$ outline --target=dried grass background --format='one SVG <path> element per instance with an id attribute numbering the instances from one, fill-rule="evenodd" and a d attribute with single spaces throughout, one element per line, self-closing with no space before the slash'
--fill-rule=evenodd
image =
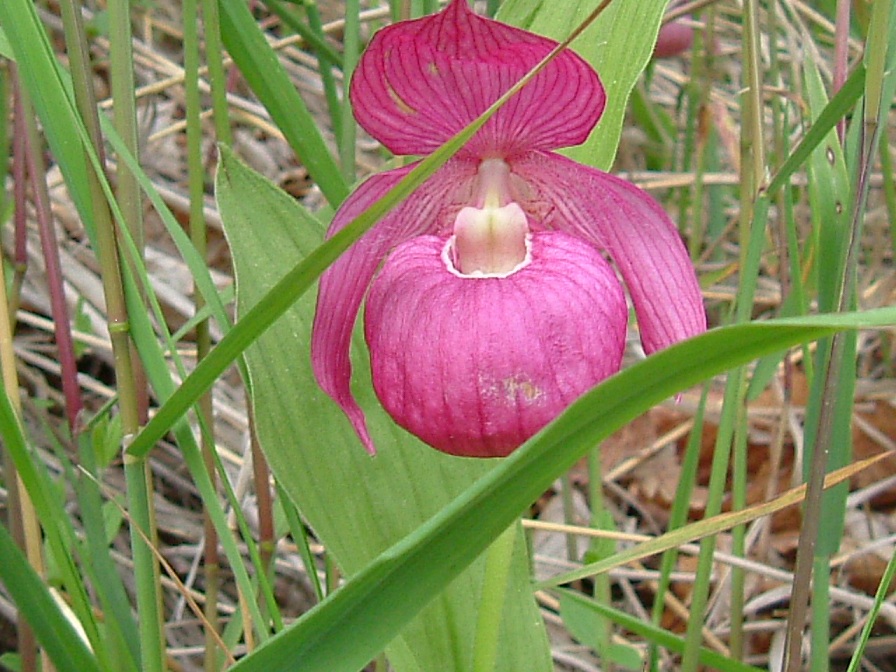
<path id="1" fill-rule="evenodd" d="M 657 408 L 622 430 L 602 447 L 605 496 L 619 530 L 632 539 L 664 531 L 699 397 L 697 391 Z M 158 191 L 179 218 L 188 219 L 179 2 L 161 0 L 133 9 L 143 164 Z M 843 661 L 896 544 L 896 459 L 888 459 L 853 479 L 845 536 L 832 574 L 832 660 Z M 711 125 L 720 133 L 722 165 L 704 175 L 706 185 L 737 185 L 741 35 L 740 8 L 734 0 L 712 2 L 717 13 L 715 66 L 711 81 L 692 82 L 691 55 L 656 62 L 641 92 L 685 128 L 689 116 L 699 114 L 698 134 Z M 705 642 L 725 652 L 726 590 L 731 565 L 747 569 L 746 621 L 753 664 L 767 665 L 769 650 L 780 643 L 800 521 L 797 510 L 789 509 L 751 526 L 746 561 L 725 553 L 728 535 L 720 534 L 711 606 L 705 622 Z M 80 342 L 79 379 L 91 416 L 115 395 L 100 271 L 56 167 L 47 172 L 69 304 L 76 318 L 76 339 Z M 66 444 L 59 373 L 37 227 L 29 220 L 28 261 L 15 339 L 27 423 L 51 469 L 58 469 L 53 443 Z M 792 380 L 779 376 L 749 407 L 749 504 L 766 500 L 799 481 L 806 385 L 796 352 Z M 151 457 L 162 554 L 197 602 L 205 601 L 200 566 L 204 539 L 199 498 L 173 445 L 163 444 Z M 896 387 L 893 332 L 881 331 L 860 336 L 859 377 L 853 427 L 856 459 L 896 449 Z M 313 210 L 325 202 L 263 109 L 233 71 L 235 85 L 228 97 L 238 155 Z M 560 482 L 533 507 L 531 524 L 536 576 L 542 578 L 577 565 L 588 543 L 587 469 L 583 466 L 570 473 L 567 491 Z M 682 168 L 681 137 L 671 137 L 659 148 L 632 122 L 625 129 L 616 169 L 657 196 L 676 218 L 684 191 L 694 184 L 694 171 Z M 229 374 L 214 387 L 217 445 L 250 524 L 257 525 L 245 395 L 236 373 Z M 859 279 L 860 304 L 866 308 L 896 304 L 896 271 L 879 167 L 873 178 Z M 172 332 L 193 315 L 191 276 L 150 207 L 146 207 L 147 266 Z M 820 54 L 806 54 L 798 47 L 803 29 L 833 36 L 833 26 L 806 1 L 780 2 L 791 51 L 783 53 L 786 82 L 768 84 L 767 96 L 800 106 L 800 59 L 815 58 L 823 70 L 831 61 L 831 40 L 817 39 Z M 165 578 L 166 625 L 171 663 L 182 670 L 201 670 L 202 630 L 186 605 L 182 587 Z M 280 537 L 274 554 L 277 595 L 287 616 L 297 617 L 313 603 L 311 588 L 293 543 Z M 316 61 L 299 40 L 288 36 L 276 44 L 282 61 L 324 130 L 329 123 Z M 736 236 L 728 235 L 700 260 L 698 271 L 717 280 L 704 292 L 711 317 L 735 294 L 737 278 L 729 264 L 738 257 Z M 613 571 L 614 598 L 620 607 L 648 620 L 657 570 L 647 562 Z M 557 670 L 596 671 L 595 658 L 567 635 L 552 597 L 538 595 L 551 630 Z M 896 601 L 890 596 L 868 653 L 867 670 L 896 670 Z M 674 577 L 674 600 L 670 596 L 663 627 L 681 632 L 688 618 L 689 583 L 695 567 L 694 547 L 685 547 Z M 233 283 L 228 254 L 210 189 L 206 204 L 214 279 L 221 289 Z M 691 519 L 701 518 L 721 394 L 721 386 L 711 395 L 703 441 L 701 479 L 691 502 Z M 767 257 L 757 293 L 754 316 L 774 315 L 782 296 L 776 258 Z M 91 43 L 98 97 L 107 95 L 108 45 L 99 31 Z M 15 607 L 0 591 L 0 650 L 14 650 Z M 358 144 L 360 173 L 375 171 L 384 163 L 376 142 L 363 138 Z M 343 5 L 335 0 L 319 3 L 335 47 L 339 45 Z M 122 575 L 130 574 L 130 546 L 123 523 L 113 543 Z M 698 113 L 683 104 L 686 87 L 708 85 L 708 105 Z M 226 580 L 217 605 L 224 619 L 238 608 L 235 590 Z M 110 468 L 104 485 L 109 500 L 123 497 L 122 472 Z M 88 3 L 86 19 L 102 25 L 102 2 Z M 60 29 L 53 2 L 41 9 L 46 25 Z M 669 158 L 661 170 L 647 169 L 648 158 L 660 152 Z M 738 202 L 724 203 L 731 231 L 737 222 Z M 282 34 L 274 17 L 261 16 L 273 39 Z M 808 204 L 800 203 L 796 215 L 802 227 L 809 228 Z M 216 151 L 209 140 L 206 150 L 210 186 Z M 883 141 L 892 148 L 896 120 L 892 117 Z M 3 249 L 11 250 L 11 226 L 3 226 Z M 66 492 L 73 518 L 79 514 L 72 493 Z M 364 18 L 383 18 L 386 10 L 370 9 Z M 630 339 L 629 358 L 639 357 L 634 339 Z M 851 59 L 859 58 L 860 44 L 851 44 Z M 0 508 L 7 492 L 0 489 Z"/>

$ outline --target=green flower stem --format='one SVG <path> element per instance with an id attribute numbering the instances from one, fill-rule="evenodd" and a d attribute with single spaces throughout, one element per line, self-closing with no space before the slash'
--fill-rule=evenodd
<path id="1" fill-rule="evenodd" d="M 345 181 L 350 184 L 355 181 L 356 124 L 354 119 L 348 94 L 350 81 L 359 58 L 360 50 L 360 26 L 359 19 L 360 9 L 359 0 L 346 0 L 343 48 L 343 92 L 340 123 L 339 149 L 341 169 Z"/>
<path id="2" fill-rule="evenodd" d="M 91 162 L 85 166 L 96 233 L 97 251 L 108 315 L 108 326 L 112 345 L 123 434 L 127 441 L 138 433 L 140 424 L 138 387 L 131 350 L 130 325 L 125 298 L 115 226 L 100 180 Z M 135 528 L 131 536 L 132 551 L 137 589 L 137 608 L 140 619 L 142 669 L 146 672 L 163 672 L 165 665 L 164 640 L 160 607 L 161 600 L 158 566 L 152 551 Z M 95 152 L 102 160 L 103 148 L 96 103 L 92 88 L 92 73 L 87 52 L 87 43 L 79 8 L 72 0 L 60 2 L 77 108 L 87 130 Z M 154 520 L 148 493 L 148 469 L 144 459 L 127 456 L 125 462 L 128 509 L 135 526 L 139 526 L 149 540 L 154 540 Z"/>
<path id="3" fill-rule="evenodd" d="M 135 89 L 130 9 L 130 3 L 124 0 L 111 0 L 108 5 L 110 32 L 110 77 L 113 106 L 113 125 L 131 155 L 139 158 L 135 95 Z M 116 198 L 136 246 L 141 252 L 144 246 L 143 213 L 141 192 L 136 176 L 122 161 L 117 167 Z"/>
<path id="4" fill-rule="evenodd" d="M 487 550 L 482 597 L 476 630 L 476 637 L 473 656 L 473 672 L 492 672 L 496 669 L 497 651 L 503 606 L 508 587 L 509 572 L 516 538 L 519 533 L 519 523 L 514 523 L 502 532 Z"/>
<path id="5" fill-rule="evenodd" d="M 151 491 L 151 476 L 148 460 L 125 455 L 124 466 L 126 482 L 128 510 L 130 521 L 132 547 L 141 651 L 141 671 L 146 672 L 165 672 L 165 640 L 163 632 L 159 586 L 160 574 L 152 549 L 144 539 L 155 542 L 155 520 L 149 500 Z"/>
<path id="6" fill-rule="evenodd" d="M 191 241 L 202 260 L 207 258 L 207 234 L 204 213 L 205 172 L 202 155 L 202 113 L 199 88 L 199 58 L 200 50 L 198 30 L 199 21 L 197 0 L 185 0 L 183 4 L 184 17 L 192 17 L 183 24 L 184 73 L 189 201 L 189 228 Z M 204 542 L 204 568 L 207 594 L 204 609 L 206 624 L 204 665 L 207 672 L 213 672 L 217 667 L 216 649 L 220 627 L 217 608 L 217 596 L 219 592 L 219 537 L 206 509 L 203 514 Z M 215 489 L 217 485 L 214 455 L 214 422 L 211 392 L 207 391 L 198 400 L 197 409 L 202 418 L 201 450 L 205 467 Z M 197 322 L 195 329 L 197 361 L 204 360 L 212 346 L 208 319 Z M 201 294 L 194 291 L 195 312 L 201 312 L 206 304 Z"/>
<path id="7" fill-rule="evenodd" d="M 224 56 L 220 31 L 220 21 L 218 4 L 216 0 L 202 0 L 201 5 L 205 29 L 204 33 L 206 49 L 206 60 L 211 93 L 215 131 L 218 142 L 228 145 L 232 145 L 232 133 L 229 121 L 229 110 L 227 102 L 227 77 L 223 68 Z"/>

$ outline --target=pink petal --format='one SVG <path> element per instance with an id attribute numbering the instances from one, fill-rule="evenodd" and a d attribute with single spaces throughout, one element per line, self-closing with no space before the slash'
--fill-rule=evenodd
<path id="1" fill-rule="evenodd" d="M 449 269 L 443 257 L 446 239 L 435 236 L 419 236 L 404 243 L 393 252 L 372 285 L 366 302 L 365 333 L 370 351 L 374 387 L 383 406 L 401 426 L 439 450 L 460 456 L 495 457 L 507 455 L 551 420 L 594 384 L 619 370 L 624 347 L 627 313 L 624 295 L 615 273 L 594 247 L 562 232 L 541 232 L 531 237 L 531 262 L 505 277 L 464 277 Z"/>
<path id="2" fill-rule="evenodd" d="M 363 236 L 324 273 L 321 279 L 312 332 L 312 365 L 320 387 L 337 402 L 346 414 L 368 451 L 375 452 L 362 412 L 350 391 L 351 367 L 349 351 L 352 332 L 361 303 L 378 266 L 391 249 L 408 238 L 423 233 L 441 233 L 449 236 L 457 211 L 471 198 L 471 182 L 476 173 L 476 164 L 453 158 L 425 183 Z M 386 193 L 413 168 L 414 164 L 376 175 L 363 182 L 343 204 L 334 217 L 328 231 L 329 238 Z"/>
<path id="3" fill-rule="evenodd" d="M 395 154 L 428 154 L 472 121 L 557 45 L 551 40 L 474 14 L 465 0 L 455 0 L 440 13 L 417 20 L 397 23 L 378 32 L 362 57 L 351 83 L 351 98 L 358 123 Z M 496 114 L 465 149 L 474 156 L 507 155 L 523 149 L 550 149 L 582 143 L 603 112 L 605 93 L 597 75 L 583 59 L 567 49 Z"/>
<path id="4" fill-rule="evenodd" d="M 533 220 L 547 228 L 561 230 L 583 237 L 606 251 L 619 269 L 634 303 L 644 350 L 650 353 L 706 330 L 706 320 L 700 289 L 693 266 L 674 224 L 656 201 L 645 192 L 622 179 L 576 163 L 554 153 L 534 152 L 511 162 L 511 170 L 527 184 L 516 197 L 520 204 Z"/>

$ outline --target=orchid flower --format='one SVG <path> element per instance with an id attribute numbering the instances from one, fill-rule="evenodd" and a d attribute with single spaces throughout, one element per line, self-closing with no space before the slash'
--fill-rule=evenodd
<path id="1" fill-rule="evenodd" d="M 570 160 L 551 151 L 583 142 L 604 111 L 605 92 L 596 72 L 574 52 L 565 50 L 508 102 L 436 173 L 357 241 L 322 277 L 312 335 L 312 363 L 319 385 L 343 409 L 369 453 L 376 452 L 362 411 L 351 392 L 350 340 L 360 307 L 366 296 L 365 335 L 370 353 L 373 385 L 381 404 L 397 423 L 436 449 L 455 455 L 485 457 L 507 455 L 598 382 L 620 370 L 629 313 L 617 270 L 633 303 L 644 348 L 648 354 L 705 330 L 705 316 L 696 275 L 674 224 L 652 198 L 628 182 Z M 476 15 L 464 0 L 452 0 L 440 14 L 387 26 L 373 37 L 351 81 L 350 96 L 359 125 L 396 155 L 427 155 L 475 119 L 557 45 L 552 40 Z M 414 164 L 377 174 L 362 183 L 337 211 L 327 235 L 333 235 L 406 176 Z"/>

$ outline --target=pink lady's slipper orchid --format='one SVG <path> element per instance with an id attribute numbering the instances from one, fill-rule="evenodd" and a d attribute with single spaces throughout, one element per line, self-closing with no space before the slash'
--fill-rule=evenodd
<path id="1" fill-rule="evenodd" d="M 505 456 L 546 424 L 586 390 L 621 368 L 628 313 L 623 290 L 604 253 L 616 264 L 634 304 L 644 348 L 649 353 L 705 330 L 705 318 L 695 273 L 674 225 L 656 202 L 630 183 L 562 157 L 550 150 L 583 142 L 601 115 L 606 98 L 598 76 L 585 61 L 567 49 L 495 114 L 458 154 L 365 235 L 322 276 L 312 339 L 312 361 L 320 386 L 342 407 L 368 451 L 375 452 L 362 412 L 351 392 L 350 338 L 360 306 L 366 295 L 365 328 L 376 395 L 397 423 L 440 451 L 462 456 Z M 378 31 L 359 63 L 349 90 L 359 124 L 395 154 L 427 155 L 468 124 L 556 46 L 554 41 L 475 15 L 464 0 L 453 0 L 440 14 L 397 24 Z M 389 190 L 414 167 L 408 166 L 370 177 L 349 197 L 332 220 L 330 236 Z"/>

